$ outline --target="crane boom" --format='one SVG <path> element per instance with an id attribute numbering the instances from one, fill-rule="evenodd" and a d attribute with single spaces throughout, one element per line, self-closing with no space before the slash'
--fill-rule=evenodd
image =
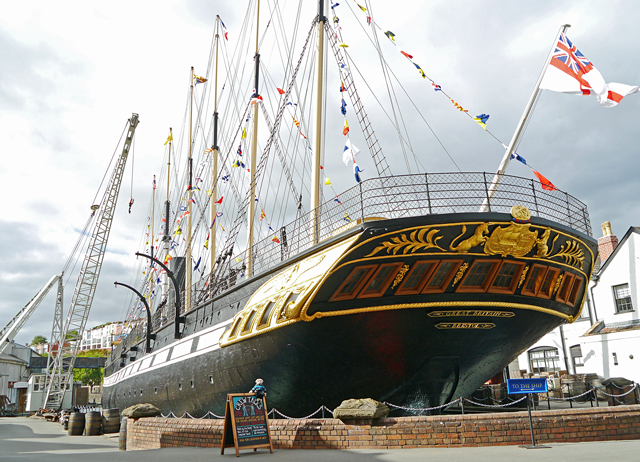
<path id="1" fill-rule="evenodd" d="M 0 332 L 0 355 L 10 343 L 42 301 L 56 282 L 60 279 L 60 276 L 54 275 L 30 301 L 18 312 Z"/>
<path id="2" fill-rule="evenodd" d="M 129 125 L 122 152 L 119 157 L 99 207 L 92 207 L 98 214 L 74 291 L 62 334 L 58 344 L 57 353 L 52 368 L 48 370 L 47 391 L 43 407 L 50 409 L 59 409 L 62 403 L 65 392 L 70 385 L 75 361 L 80 345 L 81 336 L 84 331 L 96 289 L 116 207 L 122 179 L 132 141 L 138 122 L 138 114 L 134 113 L 129 120 Z"/>

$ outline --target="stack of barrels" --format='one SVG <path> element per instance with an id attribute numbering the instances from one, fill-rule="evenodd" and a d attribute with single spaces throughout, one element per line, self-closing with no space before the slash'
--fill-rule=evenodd
<path id="1" fill-rule="evenodd" d="M 91 411 L 84 413 L 74 412 L 69 416 L 68 431 L 68 435 L 81 435 L 92 436 L 99 435 L 103 433 L 116 433 L 120 431 L 120 415 L 118 409 L 106 409 L 101 413 L 97 411 Z"/>

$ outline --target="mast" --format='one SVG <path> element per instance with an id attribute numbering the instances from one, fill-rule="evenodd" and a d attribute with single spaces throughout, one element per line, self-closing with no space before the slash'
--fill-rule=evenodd
<path id="1" fill-rule="evenodd" d="M 155 216 L 155 204 L 156 182 L 156 177 L 157 176 L 153 175 L 152 205 L 151 219 L 150 224 L 150 254 L 153 258 L 154 254 L 154 238 Z M 153 291 L 154 282 L 153 265 L 153 261 L 151 261 L 149 272 L 150 284 L 148 298 L 151 302 Z M 151 303 L 151 310 L 153 307 L 153 303 Z"/>
<path id="2" fill-rule="evenodd" d="M 543 79 L 559 38 L 570 26 L 569 24 L 563 24 L 557 34 L 547 57 L 545 64 L 523 113 L 514 133 L 491 184 L 488 189 L 488 197 L 482 204 L 480 211 L 484 212 L 489 210 L 489 204 L 491 199 L 494 195 L 501 180 L 502 176 L 505 172 L 515 148 L 519 141 L 523 130 L 530 115 L 534 104 L 540 92 L 540 85 Z"/>
<path id="3" fill-rule="evenodd" d="M 254 99 L 255 103 L 253 109 L 253 130 L 251 148 L 250 171 L 250 195 L 248 223 L 247 265 L 247 277 L 253 276 L 253 248 L 254 236 L 255 202 L 255 175 L 257 159 L 258 123 L 258 102 Z M 257 98 L 259 95 L 259 65 L 260 55 L 258 51 L 259 39 L 259 21 L 260 1 L 258 0 L 257 5 L 255 60 L 255 82 L 254 84 L 255 92 L 252 98 Z"/>
<path id="4" fill-rule="evenodd" d="M 319 239 L 319 210 L 321 179 L 320 174 L 322 143 L 322 122 L 324 62 L 324 26 L 326 18 L 324 15 L 324 0 L 319 0 L 318 5 L 318 45 L 317 68 L 316 109 L 314 135 L 314 145 L 312 167 L 311 190 L 311 207 L 312 245 L 316 244 Z"/>
<path id="5" fill-rule="evenodd" d="M 164 250 L 164 260 L 166 261 L 169 254 L 171 237 L 170 239 L 169 223 L 170 205 L 169 195 L 170 177 L 171 153 L 172 143 L 173 139 L 172 134 L 172 128 L 170 128 L 170 134 L 168 138 L 169 148 L 168 154 L 167 171 L 166 197 L 165 204 L 164 217 L 165 221 L 164 234 L 162 238 Z M 167 300 L 169 289 L 169 280 L 166 271 L 163 277 L 162 296 L 162 300 Z"/>
<path id="6" fill-rule="evenodd" d="M 192 167 L 192 118 L 193 100 L 194 78 L 194 69 L 192 65 L 191 69 L 190 96 L 190 114 L 189 137 L 188 173 L 188 193 L 187 210 L 188 214 L 187 219 L 187 234 L 186 239 L 187 245 L 185 263 L 185 299 L 184 308 L 185 312 L 189 311 L 191 307 L 191 294 L 192 268 L 191 257 L 192 253 L 191 249 L 192 227 L 192 219 L 191 215 L 192 209 L 193 182 Z"/>
<path id="7" fill-rule="evenodd" d="M 217 100 L 218 68 L 218 55 L 220 15 L 216 16 L 216 51 L 215 66 L 214 89 L 214 109 L 213 132 L 212 170 L 211 213 L 211 225 L 209 234 L 210 258 L 211 282 L 213 284 L 213 277 L 215 266 L 216 233 L 215 222 L 217 215 L 217 200 L 218 152 L 219 148 L 218 143 L 218 123 Z M 210 288 L 213 289 L 212 285 Z"/>

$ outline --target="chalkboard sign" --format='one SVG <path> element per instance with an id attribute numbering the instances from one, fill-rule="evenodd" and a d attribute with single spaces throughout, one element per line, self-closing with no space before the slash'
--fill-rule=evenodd
<path id="1" fill-rule="evenodd" d="M 272 454 L 273 448 L 270 436 L 268 418 L 266 410 L 266 401 L 264 397 L 258 398 L 255 393 L 246 393 L 242 394 L 228 394 L 225 411 L 225 419 L 222 438 L 221 455 L 226 447 L 235 447 L 236 456 L 239 456 L 239 449 L 246 449 L 269 448 Z"/>

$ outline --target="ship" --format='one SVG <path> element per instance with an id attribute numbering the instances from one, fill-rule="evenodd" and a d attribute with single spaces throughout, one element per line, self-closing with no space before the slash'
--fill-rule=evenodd
<path id="1" fill-rule="evenodd" d="M 580 316 L 597 252 L 586 205 L 567 193 L 534 180 L 503 173 L 463 172 L 392 175 L 378 156 L 379 177 L 358 180 L 355 186 L 322 202 L 318 198 L 307 213 L 302 213 L 261 239 L 252 238 L 257 199 L 253 186 L 248 188 L 242 205 L 248 210 L 248 245 L 241 251 L 236 244 L 243 220 L 237 218 L 226 242 L 212 245 L 218 213 L 215 204 L 225 171 L 214 171 L 209 203 L 212 222 L 207 242 L 212 249 L 210 271 L 194 283 L 191 277 L 195 260 L 188 247 L 194 238 L 188 236 L 186 253 L 182 256 L 168 246 L 173 239 L 169 223 L 177 218 L 190 221 L 193 214 L 171 209 L 167 195 L 162 242 L 147 270 L 167 273 L 143 280 L 167 281 L 157 288 L 155 309 L 137 320 L 106 361 L 102 407 L 123 409 L 137 403 L 152 403 L 166 414 L 200 416 L 224 413 L 227 393 L 250 391 L 257 377 L 265 380 L 268 405 L 290 416 L 307 416 L 323 405 L 332 409 L 348 398 L 372 398 L 406 408 L 434 408 L 468 396 L 549 331 Z M 314 24 L 321 38 L 326 28 L 336 56 L 341 52 L 323 14 L 326 9 L 321 0 Z M 296 67 L 278 104 L 278 114 L 270 132 L 276 131 L 295 85 Z M 256 53 L 256 79 L 251 101 L 239 121 L 263 104 L 260 100 Z M 187 195 L 181 192 L 185 210 L 190 211 L 194 182 L 190 163 Z M 311 190 L 319 190 L 319 159 L 312 172 Z M 261 167 L 254 152 L 249 173 L 256 174 Z M 320 152 L 320 130 L 312 150 Z M 148 254 L 138 254 L 152 260 L 153 236 Z M 210 151 L 219 152 L 215 135 Z M 234 134 L 245 137 L 241 124 Z M 212 131 L 217 132 L 217 110 Z M 259 182 L 252 176 L 249 185 Z"/>

